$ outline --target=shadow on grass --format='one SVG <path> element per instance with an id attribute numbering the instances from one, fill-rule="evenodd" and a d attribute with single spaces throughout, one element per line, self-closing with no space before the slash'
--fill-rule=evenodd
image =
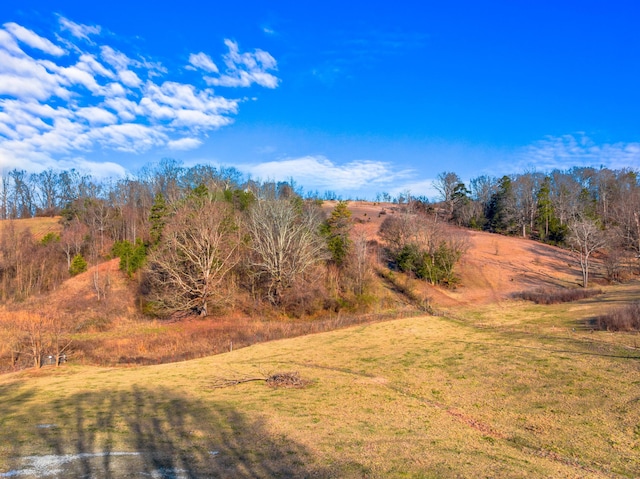
<path id="1" fill-rule="evenodd" d="M 538 335 L 534 336 L 524 332 L 512 332 L 504 333 L 495 331 L 496 337 L 504 338 L 502 340 L 481 342 L 482 341 L 462 340 L 450 339 L 449 343 L 456 343 L 485 348 L 487 347 L 507 349 L 518 351 L 539 351 L 552 354 L 557 354 L 581 356 L 588 356 L 632 360 L 640 361 L 640 355 L 634 351 L 614 352 L 621 349 L 607 343 L 587 342 L 566 338 Z M 539 346 L 526 345 L 514 343 L 519 340 L 534 340 L 539 343 Z"/>
<path id="2" fill-rule="evenodd" d="M 273 436 L 259 419 L 248 417 L 224 403 L 187 399 L 170 391 L 134 388 L 127 391 L 84 393 L 53 400 L 37 407 L 23 408 L 18 419 L 5 423 L 0 434 L 0 441 L 10 445 L 9 469 L 0 472 L 0 477 L 76 477 L 99 478 L 141 477 L 169 478 L 237 477 L 241 478 L 280 477 L 330 477 L 336 474 L 317 466 L 308 450 L 286 438 Z M 6 391 L 0 391 L 1 399 Z"/>

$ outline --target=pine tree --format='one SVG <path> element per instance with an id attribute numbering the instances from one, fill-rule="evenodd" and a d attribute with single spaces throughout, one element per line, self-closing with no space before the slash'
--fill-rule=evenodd
<path id="1" fill-rule="evenodd" d="M 543 182 L 537 194 L 537 222 L 540 240 L 546 242 L 558 244 L 563 242 L 567 233 L 567 226 L 561 224 L 560 219 L 556 216 L 555 211 L 551 197 L 551 181 L 549 177 L 546 177 Z"/>
<path id="2" fill-rule="evenodd" d="M 149 218 L 150 224 L 151 222 L 150 233 L 151 245 L 154 246 L 158 244 L 161 238 L 166 221 L 165 220 L 168 210 L 164 196 L 162 193 L 157 193 L 154 199 L 154 202 L 151 208 Z"/>
<path id="3" fill-rule="evenodd" d="M 490 230 L 497 233 L 510 234 L 514 233 L 516 226 L 515 221 L 514 198 L 513 187 L 511 179 L 505 175 L 499 180 L 497 192 L 492 195 L 486 214 Z"/>
<path id="4" fill-rule="evenodd" d="M 73 257 L 69 271 L 69 273 L 74 276 L 86 271 L 88 265 L 86 261 L 82 255 L 79 253 Z"/>
<path id="5" fill-rule="evenodd" d="M 332 256 L 332 259 L 337 266 L 342 266 L 348 257 L 352 244 L 350 237 L 350 233 L 352 224 L 351 215 L 351 211 L 348 209 L 346 201 L 339 201 L 333 210 L 330 217 L 327 220 L 323 228 L 323 232 L 327 239 L 327 246 Z"/>

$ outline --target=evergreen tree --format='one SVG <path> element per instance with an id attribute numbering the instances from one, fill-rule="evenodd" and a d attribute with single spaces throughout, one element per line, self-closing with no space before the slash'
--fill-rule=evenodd
<path id="1" fill-rule="evenodd" d="M 73 276 L 77 275 L 87 270 L 88 265 L 86 261 L 82 255 L 79 253 L 73 257 L 69 271 L 72 277 Z"/>
<path id="2" fill-rule="evenodd" d="M 145 264 L 146 256 L 146 247 L 139 237 L 134 244 L 126 240 L 116 242 L 112 249 L 112 254 L 115 256 L 120 258 L 119 269 L 125 272 L 130 277 Z"/>
<path id="3" fill-rule="evenodd" d="M 352 225 L 351 212 L 348 208 L 346 201 L 339 201 L 328 218 L 323 226 L 322 231 L 327 239 L 327 247 L 332 256 L 332 260 L 336 265 L 341 266 L 344 264 L 348 257 L 352 244 L 350 237 L 350 233 Z"/>
<path id="4" fill-rule="evenodd" d="M 157 193 L 150 211 L 149 220 L 151 224 L 150 229 L 150 235 L 151 245 L 154 246 L 158 244 L 161 238 L 164 227 L 166 222 L 166 218 L 168 210 L 164 195 L 161 193 Z"/>
<path id="5" fill-rule="evenodd" d="M 561 224 L 560 219 L 556 216 L 554 206 L 551 197 L 551 179 L 546 176 L 537 194 L 537 224 L 539 239 L 542 241 L 556 244 L 563 243 L 567 232 L 567 226 Z"/>
<path id="6" fill-rule="evenodd" d="M 488 220 L 489 229 L 494 232 L 509 234 L 515 233 L 517 226 L 515 219 L 513 186 L 510 177 L 505 175 L 499 180 L 498 185 L 497 192 L 492 195 L 487 210 L 486 216 Z"/>

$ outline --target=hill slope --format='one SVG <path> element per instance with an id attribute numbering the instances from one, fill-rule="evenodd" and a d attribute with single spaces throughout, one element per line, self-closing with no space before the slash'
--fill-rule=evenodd
<path id="1" fill-rule="evenodd" d="M 576 285 L 578 277 L 577 265 L 566 251 L 522 239 L 469 232 L 469 250 L 460 267 L 461 285 L 454 290 L 421 285 L 436 305 L 448 311 L 447 317 L 411 317 L 260 344 L 210 357 L 155 366 L 119 368 L 100 368 L 71 364 L 0 375 L 0 477 L 257 477 L 547 477 L 616 478 L 640 476 L 640 403 L 638 396 L 640 354 L 636 336 L 589 331 L 588 322 L 605 308 L 640 298 L 639 282 L 605 287 L 605 295 L 569 304 L 542 306 L 508 299 L 512 292 L 547 285 Z M 212 350 L 216 340 L 226 347 L 224 324 L 234 324 L 237 330 L 251 331 L 253 326 L 246 318 L 230 317 L 168 323 L 136 319 L 135 284 L 118 271 L 116 259 L 69 280 L 39 306 L 69 311 L 82 327 L 76 338 L 85 353 L 103 347 L 119 362 L 119 355 L 146 354 L 154 347 L 164 347 L 169 355 L 185 341 Z M 266 377 L 295 370 L 308 384 L 300 389 L 269 388 Z M 94 288 L 95 272 L 104 285 L 108 277 L 107 298 L 97 303 Z M 357 224 L 374 231 L 376 219 Z M 224 381 L 238 384 L 217 389 Z"/>
<path id="2" fill-rule="evenodd" d="M 143 475 L 162 477 L 545 477 L 615 478 L 640 476 L 640 403 L 637 397 L 639 353 L 608 343 L 604 333 L 571 333 L 576 319 L 590 316 L 599 303 L 583 300 L 579 314 L 569 310 L 577 305 L 537 308 L 523 302 L 512 302 L 509 313 L 523 322 L 522 330 L 508 331 L 492 315 L 479 312 L 473 320 L 454 320 L 443 317 L 415 317 L 262 344 L 214 357 L 157 366 L 106 369 L 71 366 L 0 376 L 0 401 L 3 413 L 0 431 L 0 474 L 42 478 L 47 472 L 59 476 L 128 477 Z M 300 389 L 272 389 L 258 378 L 294 370 L 311 383 Z M 220 389 L 215 388 L 222 380 L 255 380 Z M 536 324 L 537 330 L 523 324 Z"/>
<path id="3" fill-rule="evenodd" d="M 456 289 L 432 287 L 421 287 L 434 305 L 439 308 L 491 303 L 509 298 L 515 292 L 524 291 L 542 287 L 577 287 L 581 278 L 577 258 L 567 250 L 531 240 L 459 228 L 452 228 L 467 237 L 469 248 L 456 268 L 461 283 Z M 348 205 L 355 223 L 355 230 L 364 233 L 368 238 L 378 240 L 378 231 L 384 219 L 389 215 L 396 214 L 397 206 L 393 205 L 356 201 Z M 328 212 L 335 206 L 335 202 L 326 202 L 325 208 Z"/>
<path id="4" fill-rule="evenodd" d="M 136 283 L 118 270 L 118 258 L 91 268 L 87 272 L 69 279 L 55 291 L 26 305 L 13 305 L 10 309 L 0 308 L 0 322 L 11 324 L 13 315 L 25 308 L 39 312 L 58 312 L 65 315 L 70 330 L 74 331 L 74 360 L 94 364 L 110 365 L 135 363 L 145 364 L 187 359 L 216 353 L 266 340 L 326 330 L 342 325 L 370 321 L 406 311 L 410 301 L 377 278 L 376 291 L 387 295 L 385 310 L 376 308 L 375 315 L 350 318 L 332 315 L 318 322 L 292 322 L 284 318 L 274 318 L 266 323 L 262 317 L 246 315 L 236 310 L 229 310 L 220 317 L 176 322 L 159 321 L 140 317 Z M 527 240 L 474 231 L 460 230 L 468 238 L 469 248 L 457 268 L 461 283 L 454 289 L 432 286 L 423 281 L 411 281 L 419 297 L 426 297 L 433 308 L 439 311 L 454 311 L 460 308 L 490 304 L 506 300 L 515 292 L 549 285 L 576 286 L 579 276 L 577 263 L 566 250 Z M 391 209 L 370 203 L 351 204 L 356 231 L 364 231 L 369 239 L 376 239 L 379 227 L 385 216 L 379 213 L 394 214 Z M 96 290 L 96 284 L 100 289 L 100 299 Z"/>

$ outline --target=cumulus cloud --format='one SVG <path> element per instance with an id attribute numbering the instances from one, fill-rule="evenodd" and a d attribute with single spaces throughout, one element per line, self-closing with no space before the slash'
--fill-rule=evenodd
<path id="1" fill-rule="evenodd" d="M 0 29 L 0 48 L 11 53 L 15 55 L 23 55 L 24 53 L 19 47 L 13 36 L 6 30 Z"/>
<path id="2" fill-rule="evenodd" d="M 18 167 L 37 170 L 48 167 L 83 164 L 95 170 L 97 166 L 86 157 L 104 149 L 135 154 L 155 149 L 189 150 L 200 147 L 207 132 L 232 123 L 241 100 L 220 96 L 208 87 L 202 88 L 196 84 L 177 82 L 167 68 L 160 63 L 137 55 L 131 55 L 105 42 L 99 26 L 82 25 L 58 16 L 58 31 L 44 37 L 24 26 L 10 22 L 0 26 L 0 168 Z M 217 78 L 227 86 L 247 86 L 253 83 L 271 88 L 277 85 L 278 79 L 266 71 L 276 69 L 276 62 L 270 54 L 261 50 L 241 54 L 236 43 L 225 41 L 230 52 L 223 58 L 228 70 Z M 202 52 L 189 55 L 189 63 L 194 74 L 200 77 L 198 83 L 211 84 L 210 74 L 219 74 L 217 66 L 208 54 Z M 123 172 L 111 164 L 100 171 Z"/>
<path id="3" fill-rule="evenodd" d="M 81 108 L 76 111 L 77 116 L 86 119 L 90 124 L 95 125 L 105 125 L 117 123 L 117 117 L 111 112 L 105 109 L 97 107 L 84 107 L 86 108 Z"/>
<path id="4" fill-rule="evenodd" d="M 34 32 L 24 27 L 12 22 L 3 24 L 4 29 L 12 35 L 16 39 L 32 48 L 36 49 L 54 56 L 61 56 L 65 54 L 64 50 L 49 40 L 38 35 Z"/>
<path id="5" fill-rule="evenodd" d="M 59 22 L 62 29 L 68 31 L 75 37 L 79 39 L 89 40 L 89 35 L 96 35 L 100 34 L 101 30 L 100 26 L 90 26 L 76 23 L 69 20 L 63 17 L 59 17 Z"/>
<path id="6" fill-rule="evenodd" d="M 240 53 L 238 44 L 232 40 L 226 39 L 225 43 L 229 51 L 224 57 L 224 62 L 227 68 L 224 74 L 217 77 L 206 77 L 205 80 L 211 85 L 230 87 L 248 87 L 255 83 L 261 86 L 269 88 L 276 88 L 279 83 L 279 79 L 268 71 L 277 69 L 277 62 L 268 52 L 258 49 L 251 53 Z"/>
<path id="7" fill-rule="evenodd" d="M 74 168 L 80 171 L 90 171 L 92 175 L 98 178 L 121 177 L 126 176 L 126 171 L 124 167 L 114 162 L 104 162 L 90 161 L 83 157 L 70 157 L 55 159 L 43 154 L 35 155 L 30 158 L 16 158 L 14 154 L 6 150 L 0 145 L 0 165 L 8 170 L 17 169 L 31 171 L 40 171 L 44 169 L 70 169 Z"/>
<path id="8" fill-rule="evenodd" d="M 201 52 L 197 54 L 191 54 L 189 58 L 189 63 L 193 69 L 201 69 L 207 72 L 214 73 L 218 73 L 219 69 L 209 56 L 206 54 Z"/>
<path id="9" fill-rule="evenodd" d="M 172 150 L 177 150 L 181 151 L 192 150 L 198 148 L 202 143 L 202 141 L 196 138 L 180 138 L 182 139 L 174 140 L 170 141 L 167 146 Z"/>

